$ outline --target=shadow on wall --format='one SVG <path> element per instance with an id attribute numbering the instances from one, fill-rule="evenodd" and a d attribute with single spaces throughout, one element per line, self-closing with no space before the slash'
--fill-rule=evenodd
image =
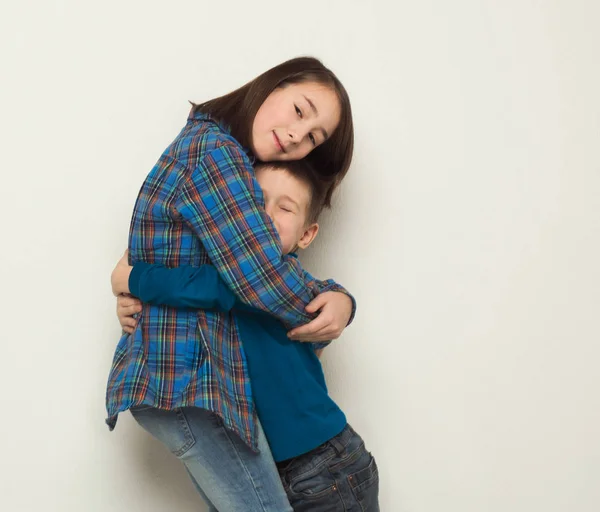
<path id="1" fill-rule="evenodd" d="M 140 429 L 139 435 L 132 436 L 128 458 L 134 462 L 134 467 L 140 481 L 144 482 L 148 489 L 152 494 L 152 501 L 163 503 L 171 509 L 180 512 L 207 512 L 204 502 L 196 490 L 182 463 L 163 445 L 137 426 L 132 424 L 132 428 Z"/>

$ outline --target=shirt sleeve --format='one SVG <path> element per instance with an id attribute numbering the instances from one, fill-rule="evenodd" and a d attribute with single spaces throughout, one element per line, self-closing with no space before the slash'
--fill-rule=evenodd
<path id="1" fill-rule="evenodd" d="M 206 309 L 214 309 L 225 312 L 229 311 L 234 308 L 262 314 L 266 313 L 240 301 L 224 282 L 213 265 L 203 265 L 199 267 L 186 266 L 170 268 L 160 264 L 151 264 L 143 262 L 136 262 L 133 267 L 128 281 L 131 294 L 143 302 L 155 305 L 165 305 L 177 308 Z M 346 291 L 331 280 L 322 282 L 326 291 Z M 355 298 L 349 294 L 353 304 L 353 316 L 356 308 Z M 307 280 L 315 279 L 305 270 Z"/>
<path id="2" fill-rule="evenodd" d="M 165 305 L 177 308 L 204 309 L 211 309 L 224 312 L 239 310 L 254 314 L 271 316 L 264 312 L 241 302 L 227 286 L 212 265 L 203 265 L 199 267 L 185 266 L 170 268 L 160 264 L 151 264 L 143 262 L 134 263 L 129 279 L 129 288 L 132 295 L 138 298 L 143 302 L 154 305 Z M 310 342 L 311 347 L 316 351 L 327 347 L 332 341 L 325 342 Z M 353 312 L 355 309 L 354 298 L 350 296 L 353 301 Z"/>
<path id="3" fill-rule="evenodd" d="M 332 280 L 327 280 L 321 282 L 323 286 L 323 291 L 335 291 L 344 293 L 351 299 L 352 303 L 352 311 L 351 316 L 348 322 L 348 326 L 354 319 L 356 311 L 356 300 L 349 292 Z M 324 349 L 331 344 L 333 340 L 322 342 L 309 342 L 312 348 L 315 352 L 319 350 Z M 316 279 L 305 270 L 304 271 L 306 280 L 313 280 Z"/>
<path id="4" fill-rule="evenodd" d="M 196 168 L 189 173 L 180 186 L 176 206 L 183 219 L 200 239 L 208 253 L 210 260 L 228 286 L 242 302 L 272 314 L 290 326 L 299 326 L 311 320 L 313 316 L 306 314 L 304 307 L 322 291 L 347 291 L 332 281 L 317 281 L 305 272 L 296 258 L 282 255 L 281 244 L 273 223 L 256 198 L 261 192 L 248 157 L 239 146 L 229 143 L 208 153 Z"/>
<path id="5" fill-rule="evenodd" d="M 213 266 L 205 265 L 199 267 L 185 266 L 173 268 L 168 268 L 162 265 L 139 262 L 134 265 L 129 278 L 129 287 L 131 294 L 137 297 L 143 302 L 155 305 L 165 305 L 177 308 L 210 309 L 227 312 L 232 309 L 236 301 L 236 296 L 222 280 Z"/>

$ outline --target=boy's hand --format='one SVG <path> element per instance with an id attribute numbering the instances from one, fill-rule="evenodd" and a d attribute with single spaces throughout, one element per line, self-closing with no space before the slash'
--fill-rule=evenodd
<path id="1" fill-rule="evenodd" d="M 133 315 L 142 311 L 142 304 L 140 300 L 132 296 L 120 295 L 117 298 L 117 316 L 123 330 L 130 334 L 134 331 L 137 321 Z"/>
<path id="2" fill-rule="evenodd" d="M 118 262 L 111 275 L 111 281 L 112 291 L 115 296 L 123 294 L 127 294 L 130 292 L 129 287 L 129 276 L 133 267 L 128 264 L 128 250 L 126 250 L 124 254 Z"/>
<path id="3" fill-rule="evenodd" d="M 352 313 L 352 301 L 347 295 L 341 292 L 328 291 L 320 294 L 306 306 L 306 311 L 310 313 L 320 311 L 319 315 L 312 321 L 298 328 L 296 328 L 288 332 L 288 337 L 298 341 L 313 342 L 328 341 L 339 338 L 349 321 Z"/>

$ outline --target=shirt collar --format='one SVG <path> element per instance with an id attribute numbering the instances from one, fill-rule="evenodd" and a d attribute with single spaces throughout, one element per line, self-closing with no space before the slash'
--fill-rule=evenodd
<path id="1" fill-rule="evenodd" d="M 188 121 L 192 120 L 196 121 L 207 122 L 211 122 L 215 124 L 225 133 L 231 135 L 230 127 L 226 124 L 216 119 L 210 115 L 194 109 L 193 107 L 188 117 Z M 256 164 L 256 159 L 254 155 L 250 149 L 242 145 L 243 150 L 247 155 L 252 165 Z"/>

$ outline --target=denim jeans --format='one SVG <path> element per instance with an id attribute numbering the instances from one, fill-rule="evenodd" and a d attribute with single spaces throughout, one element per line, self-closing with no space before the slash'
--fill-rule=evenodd
<path id="1" fill-rule="evenodd" d="M 327 512 L 335 511 L 354 512 L 379 512 L 378 498 L 379 484 L 378 470 L 375 460 L 365 447 L 363 440 L 348 424 L 343 431 L 335 437 L 309 453 L 277 464 L 285 490 L 294 511 Z"/>
<path id="2" fill-rule="evenodd" d="M 211 512 L 292 512 L 261 426 L 259 426 L 259 454 L 252 452 L 239 437 L 224 427 L 221 421 L 214 413 L 198 408 L 182 408 L 171 411 L 161 410 L 143 406 L 131 409 L 132 416 L 146 430 L 165 445 L 183 462 L 197 489 L 208 505 Z"/>

